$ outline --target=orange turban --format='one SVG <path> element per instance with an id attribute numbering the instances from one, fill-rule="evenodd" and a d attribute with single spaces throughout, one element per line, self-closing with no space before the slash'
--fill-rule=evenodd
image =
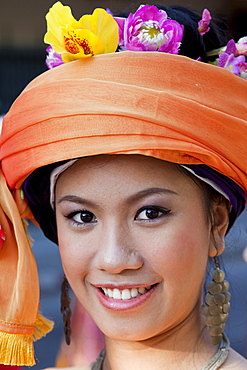
<path id="1" fill-rule="evenodd" d="M 229 177 L 244 189 L 247 189 L 246 140 L 247 136 L 246 107 L 247 85 L 246 81 L 221 68 L 198 62 L 182 56 L 161 53 L 123 52 L 96 56 L 66 64 L 45 73 L 34 80 L 29 85 L 15 102 L 4 120 L 1 153 L 2 167 L 10 188 L 19 188 L 27 175 L 40 166 L 53 162 L 76 157 L 94 155 L 104 153 L 138 153 L 152 156 L 173 162 L 187 164 L 206 164 Z"/>
<path id="2" fill-rule="evenodd" d="M 46 72 L 31 82 L 13 105 L 4 120 L 1 147 L 1 157 L 3 174 L 12 192 L 8 197 L 14 205 L 18 202 L 13 218 L 7 214 L 7 221 L 15 236 L 13 241 L 8 235 L 0 253 L 0 298 L 5 297 L 5 305 L 0 307 L 0 344 L 5 335 L 29 335 L 34 331 L 38 307 L 37 278 L 28 242 L 24 240 L 24 227 L 19 222 L 20 214 L 28 215 L 28 209 L 18 194 L 24 180 L 36 168 L 55 162 L 85 156 L 104 154 L 142 154 L 181 164 L 205 164 L 230 178 L 247 193 L 247 147 L 246 143 L 247 137 L 246 105 L 247 89 L 246 81 L 221 68 L 190 59 L 182 56 L 155 52 L 121 52 L 95 56 L 66 64 Z M 15 267 L 15 277 L 6 284 L 6 276 L 1 272 L 7 269 L 8 261 Z M 2 186 L 6 195 L 8 191 L 2 176 Z M 26 287 L 25 300 L 19 296 L 22 287 L 22 295 Z M 11 242 L 13 253 L 5 251 Z M 35 281 L 30 292 L 28 285 L 29 281 Z M 0 221 L 1 225 L 9 232 L 6 223 Z M 2 204 L 4 212 L 10 206 Z M 19 263 L 27 257 L 29 262 Z M 32 315 L 28 314 L 28 307 L 31 307 Z M 20 233 L 23 239 L 17 239 Z M 26 210 L 20 213 L 21 208 Z"/>

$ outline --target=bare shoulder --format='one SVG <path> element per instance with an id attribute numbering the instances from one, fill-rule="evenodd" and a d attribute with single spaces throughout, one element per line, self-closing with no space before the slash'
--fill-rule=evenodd
<path id="1" fill-rule="evenodd" d="M 66 367 L 63 367 L 62 370 L 91 370 L 91 365 L 89 364 L 81 366 Z M 55 370 L 59 369 L 55 367 L 51 368 L 53 367 L 44 369 L 45 370 Z"/>
<path id="2" fill-rule="evenodd" d="M 230 350 L 229 355 L 225 363 L 222 367 L 222 369 L 226 369 L 241 370 L 247 370 L 247 359 L 246 359 L 234 350 L 231 347 Z"/>

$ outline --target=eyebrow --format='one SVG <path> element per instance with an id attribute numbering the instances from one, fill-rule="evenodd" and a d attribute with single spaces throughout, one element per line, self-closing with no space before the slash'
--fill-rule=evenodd
<path id="1" fill-rule="evenodd" d="M 154 188 L 150 188 L 143 190 L 142 190 L 134 194 L 127 198 L 125 202 L 127 203 L 131 203 L 138 200 L 146 197 L 149 196 L 157 194 L 161 195 L 163 194 L 178 195 L 176 192 L 170 189 L 152 187 Z M 96 207 L 96 204 L 90 201 L 80 197 L 73 195 L 66 195 L 64 196 L 58 200 L 58 204 L 65 201 L 70 202 L 71 202 L 82 205 L 92 206 Z"/>
<path id="2" fill-rule="evenodd" d="M 157 194 L 159 195 L 166 194 L 175 195 L 179 195 L 174 191 L 170 189 L 152 187 L 138 192 L 135 194 L 134 194 L 127 198 L 127 203 L 130 203 L 146 197 L 149 196 Z"/>
<path id="3" fill-rule="evenodd" d="M 92 202 L 83 198 L 73 195 L 66 195 L 64 196 L 58 200 L 58 204 L 59 204 L 65 201 L 74 203 L 82 205 L 94 206 L 96 205 Z"/>

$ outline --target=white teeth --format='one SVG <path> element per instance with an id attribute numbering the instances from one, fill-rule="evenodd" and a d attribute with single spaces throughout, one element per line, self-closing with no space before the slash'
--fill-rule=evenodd
<path id="1" fill-rule="evenodd" d="M 121 299 L 122 298 L 121 295 L 121 291 L 117 289 L 114 289 L 113 292 L 113 298 L 116 299 Z"/>
<path id="2" fill-rule="evenodd" d="M 131 291 L 131 297 L 133 298 L 137 297 L 138 293 L 138 290 L 136 288 L 132 288 Z"/>
<path id="3" fill-rule="evenodd" d="M 112 298 L 113 297 L 113 293 L 111 289 L 107 289 L 107 292 L 105 293 L 108 297 Z"/>
<path id="4" fill-rule="evenodd" d="M 122 298 L 123 300 L 130 299 L 131 298 L 131 294 L 129 289 L 124 289 L 122 292 Z"/>
<path id="5" fill-rule="evenodd" d="M 106 296 L 112 298 L 121 300 L 128 300 L 132 298 L 135 298 L 141 295 L 146 293 L 147 291 L 151 289 L 151 286 L 147 286 L 149 287 L 145 287 L 126 289 L 120 290 L 116 288 L 113 289 L 113 290 L 109 288 L 102 288 L 103 291 Z"/>

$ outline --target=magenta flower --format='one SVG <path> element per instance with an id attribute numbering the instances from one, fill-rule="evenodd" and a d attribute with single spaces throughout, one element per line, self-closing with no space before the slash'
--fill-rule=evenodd
<path id="1" fill-rule="evenodd" d="M 127 19 L 123 18 L 115 17 L 115 19 L 118 23 L 120 40 L 119 46 L 124 50 L 143 51 L 155 51 L 178 54 L 183 35 L 184 26 L 173 20 L 168 19 L 167 14 L 164 10 L 161 10 L 154 6 L 145 5 L 141 5 L 135 13 L 129 15 Z"/>
<path id="2" fill-rule="evenodd" d="M 60 54 L 56 53 L 52 47 L 53 46 L 49 46 L 46 50 L 46 51 L 48 54 L 46 58 L 46 64 L 49 70 L 60 65 L 64 63 L 62 59 Z"/>
<path id="3" fill-rule="evenodd" d="M 202 18 L 198 23 L 198 30 L 201 35 L 203 35 L 209 31 L 210 29 L 209 25 L 211 20 L 211 16 L 209 11 L 206 9 L 205 8 L 202 14 Z"/>
<path id="4" fill-rule="evenodd" d="M 225 52 L 224 52 L 219 55 L 218 66 L 227 69 L 234 74 L 238 76 L 241 76 L 242 72 L 245 72 L 247 64 L 246 62 L 245 64 L 245 57 L 244 55 L 240 55 L 236 57 L 235 57 L 237 50 L 235 42 L 232 38 L 227 44 Z"/>

